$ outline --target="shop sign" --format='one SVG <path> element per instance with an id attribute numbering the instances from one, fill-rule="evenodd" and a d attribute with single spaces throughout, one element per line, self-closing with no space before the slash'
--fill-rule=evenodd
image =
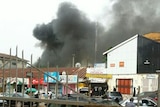
<path id="1" fill-rule="evenodd" d="M 29 79 L 27 78 L 19 78 L 13 77 L 15 78 L 9 77 L 7 79 L 7 83 L 13 84 L 17 82 L 17 84 L 24 84 L 22 83 L 27 84 L 29 83 Z"/>
<path id="2" fill-rule="evenodd" d="M 90 74 L 107 74 L 107 69 L 103 68 L 87 68 L 87 71 L 86 72 Z"/>
<path id="3" fill-rule="evenodd" d="M 77 75 L 68 75 L 68 83 L 77 83 Z M 67 75 L 60 75 L 60 82 L 62 83 L 66 83 L 67 81 L 66 82 L 67 78 Z"/>
<path id="4" fill-rule="evenodd" d="M 89 78 L 90 82 L 93 83 L 105 83 L 106 81 L 106 79 L 102 78 Z"/>
<path id="5" fill-rule="evenodd" d="M 32 80 L 32 84 L 35 85 L 39 85 L 37 84 L 43 85 L 47 84 L 45 83 L 43 78 L 37 79 L 39 78 L 33 78 Z"/>
<path id="6" fill-rule="evenodd" d="M 101 78 L 112 79 L 112 75 L 110 74 L 92 74 L 86 73 L 86 77 L 91 78 Z"/>
<path id="7" fill-rule="evenodd" d="M 105 68 L 106 66 L 106 64 L 104 63 L 96 63 L 95 65 L 94 63 L 94 68 Z"/>
<path id="8" fill-rule="evenodd" d="M 49 83 L 56 83 L 57 81 L 61 81 L 60 80 L 59 72 L 45 72 L 44 75 L 44 82 Z"/>

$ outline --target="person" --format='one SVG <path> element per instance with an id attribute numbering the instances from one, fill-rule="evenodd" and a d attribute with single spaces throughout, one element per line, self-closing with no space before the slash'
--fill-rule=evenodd
<path id="1" fill-rule="evenodd" d="M 127 102 L 125 107 L 135 107 L 135 104 L 133 103 L 134 99 L 132 98 L 130 98 L 130 102 Z"/>
<path id="2" fill-rule="evenodd" d="M 50 89 L 48 92 L 48 99 L 52 99 L 52 91 Z"/>
<path id="3" fill-rule="evenodd" d="M 137 96 L 136 95 L 136 88 L 134 87 L 133 93 L 133 97 Z"/>
<path id="4" fill-rule="evenodd" d="M 114 86 L 113 91 L 116 91 L 116 88 Z"/>
<path id="5" fill-rule="evenodd" d="M 102 94 L 102 87 L 98 87 L 99 95 L 100 97 Z"/>
<path id="6" fill-rule="evenodd" d="M 90 96 L 92 96 L 93 90 L 94 89 L 90 89 Z"/>

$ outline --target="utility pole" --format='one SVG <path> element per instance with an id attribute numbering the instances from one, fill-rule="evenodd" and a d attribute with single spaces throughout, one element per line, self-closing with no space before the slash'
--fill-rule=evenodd
<path id="1" fill-rule="evenodd" d="M 75 59 L 75 54 L 72 54 L 72 67 L 74 67 Z"/>
<path id="2" fill-rule="evenodd" d="M 96 63 L 97 57 L 97 21 L 95 24 L 95 56 L 94 63 Z"/>

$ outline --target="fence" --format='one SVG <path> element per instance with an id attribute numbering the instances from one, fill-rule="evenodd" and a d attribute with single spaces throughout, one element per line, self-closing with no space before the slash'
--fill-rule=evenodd
<path id="1" fill-rule="evenodd" d="M 67 107 L 65 106 L 74 107 L 94 107 L 92 106 L 99 107 L 118 107 L 116 106 L 111 106 L 103 104 L 98 104 L 90 99 L 90 96 L 87 96 L 83 94 L 78 93 L 78 88 L 77 86 L 77 91 L 74 90 L 68 86 L 67 81 L 66 84 L 62 84 L 68 89 L 71 90 L 75 93 L 77 94 L 77 98 L 73 100 L 69 100 L 68 93 L 64 100 L 59 99 L 57 94 L 58 90 L 58 87 L 56 87 L 56 98 L 52 99 L 45 99 L 33 98 L 33 96 L 32 96 L 29 98 L 25 98 L 25 93 L 24 78 L 24 74 L 25 64 L 28 64 L 30 67 L 30 72 L 27 74 L 26 75 L 32 80 L 32 69 L 36 69 L 38 73 L 38 81 L 40 81 L 40 75 L 47 75 L 47 81 L 48 83 L 48 78 L 55 80 L 57 85 L 56 86 L 61 83 L 58 79 L 51 76 L 47 73 L 43 71 L 39 68 L 33 65 L 32 62 L 32 54 L 31 57 L 31 63 L 26 62 L 23 57 L 23 50 L 22 53 L 22 58 L 18 58 L 17 51 L 17 47 L 16 50 L 16 55 L 15 57 L 11 55 L 11 48 L 10 51 L 10 55 L 7 57 L 3 57 L 1 60 L 3 63 L 1 67 L 0 65 L 2 81 L 1 82 L 2 90 L 2 94 L 0 98 L 0 103 L 2 107 L 9 107 L 13 106 L 18 107 L 23 107 L 27 106 L 25 105 L 26 101 L 28 106 L 31 107 Z M 15 92 L 17 95 L 18 85 L 16 84 L 19 84 L 18 77 L 19 77 L 18 66 L 18 62 L 21 62 L 22 68 L 21 66 L 22 80 L 22 89 L 21 94 L 22 92 L 22 97 L 17 97 L 19 96 L 14 97 L 10 96 L 10 94 L 12 95 L 10 84 L 11 84 L 11 80 L 9 78 L 9 82 L 10 83 L 6 83 L 6 79 L 7 77 L 11 77 L 13 76 L 11 70 L 12 72 L 12 67 L 11 65 L 14 60 L 15 62 L 15 68 L 14 68 L 16 71 L 14 75 L 15 75 L 15 88 L 16 92 Z M 6 85 L 7 85 L 9 84 L 9 95 L 6 95 Z M 32 86 L 32 82 L 33 81 L 29 81 L 30 87 Z M 40 90 L 40 86 L 38 83 L 38 91 Z M 47 94 L 49 90 L 47 85 Z M 66 76 L 66 80 L 68 80 L 68 76 Z M 83 98 L 83 101 L 80 100 L 80 98 Z M 48 66 L 47 68 L 49 68 L 49 63 Z M 8 65 L 8 69 L 6 68 Z M 47 96 L 48 98 L 48 93 Z M 38 106 L 36 105 L 39 104 Z M 8 75 L 7 73 L 8 71 Z M 14 101 L 14 105 L 13 103 Z M 78 83 L 78 80 L 77 81 Z"/>

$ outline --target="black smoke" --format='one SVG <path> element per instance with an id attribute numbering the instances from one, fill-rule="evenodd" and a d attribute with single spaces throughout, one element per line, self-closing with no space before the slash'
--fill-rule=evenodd
<path id="1" fill-rule="evenodd" d="M 140 34 L 142 35 L 151 32 L 160 32 L 160 15 L 159 6 L 160 2 L 157 0 L 118 0 L 112 4 L 112 9 L 108 11 L 106 6 L 106 10 L 104 10 L 104 14 L 106 11 L 106 17 L 108 14 L 113 17 L 109 19 L 105 17 L 106 22 L 103 22 L 103 25 L 109 26 L 107 30 L 99 23 L 93 22 L 88 19 L 82 11 L 78 10 L 76 6 L 70 3 L 66 2 L 60 4 L 57 14 L 57 18 L 52 20 L 49 24 L 41 24 L 36 26 L 33 31 L 33 35 L 41 42 L 40 46 L 44 48 L 44 51 L 41 57 L 40 65 L 45 66 L 47 65 L 47 62 L 49 62 L 49 65 L 53 67 L 57 65 L 61 67 L 72 66 L 72 55 L 75 54 L 75 62 L 80 62 L 84 66 L 88 66 L 88 64 L 92 64 L 99 62 L 103 62 L 104 60 L 102 53 L 108 49 L 133 36 L 136 34 Z M 97 43 L 97 48 L 95 48 L 95 43 Z M 108 22 L 113 22 L 110 24 L 106 23 Z M 36 64 L 38 64 L 38 60 Z M 96 32 L 97 29 L 97 33 Z M 97 38 L 96 35 L 97 34 Z"/>
<path id="2" fill-rule="evenodd" d="M 93 63 L 94 59 L 95 47 L 95 22 L 91 22 L 85 15 L 84 13 L 79 10 L 72 4 L 67 2 L 60 4 L 58 11 L 57 16 L 58 17 L 50 22 L 51 23 L 38 25 L 34 28 L 33 33 L 36 38 L 41 41 L 41 45 L 44 49 L 44 51 L 41 57 L 40 65 L 45 66 L 49 61 L 49 66 L 55 66 L 57 65 L 62 67 L 67 66 L 71 66 L 72 64 L 73 54 L 75 55 L 74 60 L 75 63 L 78 62 L 86 66 L 89 64 L 87 63 Z"/>

